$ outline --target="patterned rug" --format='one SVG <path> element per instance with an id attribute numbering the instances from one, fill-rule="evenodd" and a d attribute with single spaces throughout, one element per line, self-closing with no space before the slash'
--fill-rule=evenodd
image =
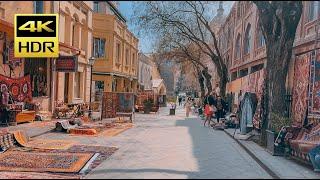
<path id="1" fill-rule="evenodd" d="M 307 94 L 308 90 L 309 72 L 310 63 L 309 54 L 304 54 L 302 55 L 297 57 L 296 62 L 295 60 L 294 75 L 293 93 L 292 112 L 292 116 L 295 124 L 301 124 L 303 121 L 305 117 L 307 108 Z"/>
<path id="2" fill-rule="evenodd" d="M 31 140 L 21 131 L 14 131 L 13 134 L 15 139 L 18 143 L 19 144 L 24 147 L 34 148 L 43 149 L 67 149 L 69 148 L 77 142 L 72 141 L 58 140 L 52 140 L 44 139 L 46 140 L 41 139 Z"/>
<path id="3" fill-rule="evenodd" d="M 133 127 L 133 124 L 131 123 L 117 123 L 116 126 L 108 129 L 99 134 L 99 136 L 110 137 L 112 137 L 117 135 Z"/>
<path id="4" fill-rule="evenodd" d="M 309 97 L 308 106 L 308 114 L 310 118 L 320 118 L 320 55 L 318 51 L 318 55 L 317 59 L 314 55 L 311 55 L 310 74 L 309 92 L 308 99 Z M 310 54 L 312 53 L 307 53 Z"/>
<path id="5" fill-rule="evenodd" d="M 116 147 L 95 146 L 91 145 L 90 146 L 86 145 L 75 145 L 70 148 L 66 150 L 54 150 L 36 149 L 38 150 L 32 149 L 25 149 L 17 148 L 12 151 L 23 152 L 32 152 L 36 153 L 37 152 L 56 153 L 99 153 L 99 156 L 90 164 L 88 169 L 84 173 L 86 174 L 90 172 L 91 170 L 95 168 L 108 158 L 119 149 Z"/>
<path id="6" fill-rule="evenodd" d="M 76 173 L 80 171 L 87 162 L 93 155 L 92 153 L 56 153 L 34 152 L 27 152 L 11 151 L 6 152 L 0 155 L 0 171 L 19 171 L 42 172 L 57 172 L 72 173 Z"/>
<path id="7" fill-rule="evenodd" d="M 78 175 L 73 175 L 75 174 L 69 175 L 61 175 L 46 173 L 27 172 L 13 172 L 15 173 L 9 172 L 1 172 L 0 175 L 0 179 L 80 179 L 80 176 Z"/>

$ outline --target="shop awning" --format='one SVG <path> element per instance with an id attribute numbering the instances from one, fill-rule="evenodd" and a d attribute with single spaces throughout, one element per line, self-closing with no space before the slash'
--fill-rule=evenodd
<path id="1" fill-rule="evenodd" d="M 0 31 L 5 32 L 6 32 L 9 37 L 13 38 L 14 36 L 14 25 L 8 22 L 1 19 L 0 20 Z"/>
<path id="2" fill-rule="evenodd" d="M 236 93 L 234 92 L 239 92 L 241 89 L 241 78 L 237 79 L 233 81 L 228 83 L 227 87 L 227 91 L 229 92 Z"/>

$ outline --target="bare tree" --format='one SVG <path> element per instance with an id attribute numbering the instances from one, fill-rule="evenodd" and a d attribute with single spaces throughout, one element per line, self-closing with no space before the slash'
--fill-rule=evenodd
<path id="1" fill-rule="evenodd" d="M 133 20 L 139 27 L 142 32 L 151 34 L 152 36 L 156 36 L 160 39 L 169 34 L 172 36 L 177 36 L 180 44 L 185 46 L 191 44 L 195 45 L 202 53 L 210 57 L 212 63 L 216 67 L 220 82 L 221 96 L 225 95 L 228 74 L 227 67 L 224 63 L 219 50 L 216 35 L 210 24 L 211 9 L 214 4 L 212 2 L 190 1 L 175 1 L 171 2 L 165 1 L 146 1 L 144 2 L 138 2 L 136 6 Z M 203 74 L 209 78 L 210 74 L 205 69 Z M 207 87 L 211 85 L 211 81 L 207 83 Z M 212 86 L 209 91 L 209 93 L 212 89 Z"/>
<path id="2" fill-rule="evenodd" d="M 297 27 L 301 17 L 303 6 L 301 1 L 253 1 L 258 9 L 259 17 L 259 23 L 266 41 L 267 61 L 264 98 L 265 99 L 264 104 L 265 109 L 264 112 L 264 118 L 262 124 L 262 129 L 265 130 L 271 125 L 270 116 L 273 113 L 283 117 L 286 116 L 286 105 L 285 101 L 286 87 L 285 88 L 287 74 L 290 60 L 292 55 L 292 51 Z M 262 142 L 265 142 L 265 131 L 263 131 L 262 138 Z"/>

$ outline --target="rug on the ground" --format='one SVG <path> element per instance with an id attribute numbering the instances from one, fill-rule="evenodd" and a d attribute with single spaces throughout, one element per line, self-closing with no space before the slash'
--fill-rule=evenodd
<path id="1" fill-rule="evenodd" d="M 41 139 L 31 140 L 30 139 L 26 134 L 21 131 L 14 131 L 13 134 L 15 139 L 18 143 L 20 145 L 23 147 L 35 148 L 44 149 L 67 149 L 76 143 L 74 141 L 56 140 Z"/>
<path id="2" fill-rule="evenodd" d="M 75 173 L 79 172 L 87 162 L 94 155 L 91 153 L 57 153 L 35 152 L 27 152 L 11 151 L 6 152 L 0 155 L 0 171 L 19 171 L 42 172 L 56 172 Z"/>
<path id="3" fill-rule="evenodd" d="M 12 134 L 3 134 L 5 135 L 0 135 L 0 152 L 3 152 L 9 149 L 14 146 L 14 138 Z"/>
<path id="4" fill-rule="evenodd" d="M 63 175 L 47 173 L 31 172 L 1 172 L 0 175 L 0 179 L 80 179 L 80 176 L 78 175 L 73 174 L 71 175 Z"/>
<path id="5" fill-rule="evenodd" d="M 85 174 L 90 172 L 91 170 L 95 168 L 108 158 L 119 149 L 116 147 L 112 147 L 87 145 L 75 145 L 70 148 L 66 150 L 54 150 L 36 149 L 38 150 L 33 149 L 17 148 L 13 150 L 19 152 L 26 152 L 24 151 L 32 152 L 36 152 L 57 153 L 99 153 L 99 156 L 90 164 L 88 169 L 84 172 Z"/>
<path id="6" fill-rule="evenodd" d="M 98 135 L 106 137 L 112 137 L 117 135 L 133 127 L 133 124 L 131 123 L 117 123 L 115 126 L 107 129 Z"/>

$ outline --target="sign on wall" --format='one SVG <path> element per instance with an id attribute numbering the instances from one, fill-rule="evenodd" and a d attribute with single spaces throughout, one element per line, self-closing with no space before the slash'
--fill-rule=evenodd
<path id="1" fill-rule="evenodd" d="M 77 56 L 60 56 L 60 57 L 56 59 L 56 71 L 59 72 L 77 72 L 78 70 L 78 60 Z"/>

